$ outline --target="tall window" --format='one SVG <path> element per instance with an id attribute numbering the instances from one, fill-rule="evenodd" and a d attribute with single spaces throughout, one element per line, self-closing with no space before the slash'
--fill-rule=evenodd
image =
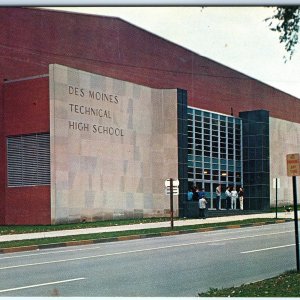
<path id="1" fill-rule="evenodd" d="M 39 134 L 34 134 L 15 136 L 8 137 L 7 141 L 8 185 L 10 187 L 25 186 L 46 185 L 50 185 L 50 137 L 49 133 L 37 133 Z"/>
<path id="2" fill-rule="evenodd" d="M 190 186 L 197 186 L 205 189 L 207 196 L 210 200 L 210 207 L 212 207 L 212 201 L 215 196 L 215 189 L 221 183 L 223 192 L 226 186 L 242 186 L 243 182 L 242 173 L 242 122 L 240 118 L 229 116 L 201 110 L 189 107 L 188 110 L 188 177 Z"/>

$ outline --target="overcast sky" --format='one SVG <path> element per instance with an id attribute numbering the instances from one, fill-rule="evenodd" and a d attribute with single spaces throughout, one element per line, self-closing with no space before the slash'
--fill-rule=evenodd
<path id="1" fill-rule="evenodd" d="M 274 8 L 266 7 L 143 7 L 61 7 L 52 9 L 74 11 L 89 14 L 95 14 L 119 17 L 133 24 L 193 51 L 201 55 L 223 64 L 268 84 L 292 95 L 300 98 L 300 45 L 298 45 L 292 59 L 286 62 L 283 58 L 285 54 L 284 45 L 279 43 L 278 33 L 271 31 L 264 19 L 273 16 Z"/>

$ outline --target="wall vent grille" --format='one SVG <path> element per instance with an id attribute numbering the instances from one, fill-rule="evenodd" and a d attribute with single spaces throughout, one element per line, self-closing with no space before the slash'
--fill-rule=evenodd
<path id="1" fill-rule="evenodd" d="M 8 137 L 7 140 L 7 153 L 8 187 L 27 186 L 46 185 L 50 185 L 50 133 L 38 133 L 36 134 L 24 135 Z"/>

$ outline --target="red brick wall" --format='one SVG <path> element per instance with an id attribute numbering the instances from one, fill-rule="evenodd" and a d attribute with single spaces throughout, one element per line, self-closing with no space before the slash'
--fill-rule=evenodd
<path id="1" fill-rule="evenodd" d="M 7 188 L 6 191 L 6 208 L 5 225 L 20 225 L 24 224 L 33 225 L 42 224 L 46 225 L 51 223 L 50 195 L 50 186 L 37 186 L 33 187 Z"/>
<path id="2" fill-rule="evenodd" d="M 41 133 L 50 131 L 49 111 L 49 82 L 48 77 L 31 80 L 27 80 L 9 83 L 5 83 L 3 87 L 3 97 L 4 95 L 3 108 L 4 112 L 3 127 L 2 145 L 4 145 L 1 160 L 4 171 L 2 175 L 5 178 L 1 193 L 4 197 L 1 202 L 5 212 L 1 217 L 1 223 L 10 224 L 49 224 L 51 219 L 50 198 L 50 186 L 20 187 L 7 187 L 7 180 L 6 176 L 7 172 L 6 151 L 6 137 L 9 136 L 33 133 Z"/>
<path id="3" fill-rule="evenodd" d="M 13 135 L 26 134 L 38 132 L 49 132 L 50 128 L 49 101 L 49 77 L 43 77 L 31 80 L 25 80 L 4 84 L 4 109 L 5 113 L 4 122 L 5 135 Z"/>
<path id="4" fill-rule="evenodd" d="M 4 130 L 3 126 L 4 118 L 4 109 L 3 111 L 4 102 L 2 101 L 0 103 L 0 167 L 0 218 L 0 225 L 5 223 L 5 186 L 6 174 L 5 161 L 5 148 Z M 3 85 L 0 85 L 0 100 L 2 100 L 3 88 Z"/>
<path id="5" fill-rule="evenodd" d="M 269 110 L 271 116 L 300 123 L 300 116 L 297 112 L 300 107 L 299 100 L 231 69 L 196 54 L 117 18 L 76 14 L 24 8 L 1 8 L 0 13 L 0 26 L 7 29 L 0 32 L 0 43 L 5 46 L 0 48 L 0 78 L 13 78 L 48 73 L 48 64 L 57 63 L 99 74 L 158 88 L 182 88 L 188 90 L 188 105 L 223 113 L 230 114 L 232 107 L 234 115 L 238 116 L 239 111 L 262 109 Z"/>

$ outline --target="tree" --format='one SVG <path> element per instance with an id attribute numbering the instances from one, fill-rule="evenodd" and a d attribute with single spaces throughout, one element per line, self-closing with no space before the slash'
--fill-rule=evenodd
<path id="1" fill-rule="evenodd" d="M 269 24 L 271 30 L 279 32 L 279 39 L 280 43 L 284 43 L 286 52 L 289 54 L 289 59 L 291 59 L 293 55 L 295 50 L 295 46 L 296 46 L 298 42 L 298 38 L 300 21 L 300 6 L 277 6 L 274 12 L 275 14 L 271 17 L 266 19 L 265 21 L 271 21 Z M 288 59 L 285 57 L 286 61 Z"/>

